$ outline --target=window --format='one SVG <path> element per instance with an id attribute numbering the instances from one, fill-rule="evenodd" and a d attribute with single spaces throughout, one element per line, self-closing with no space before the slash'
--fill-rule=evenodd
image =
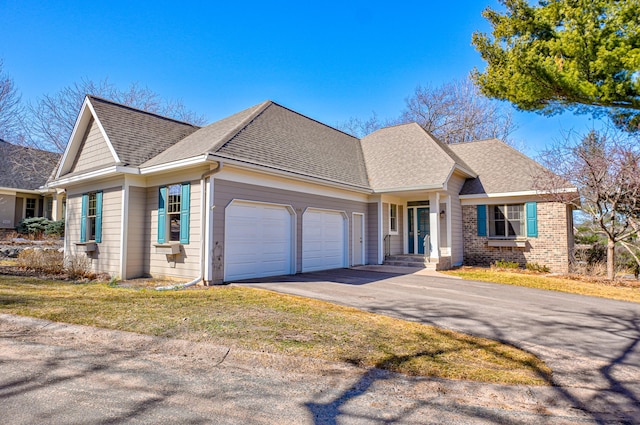
<path id="1" fill-rule="evenodd" d="M 98 243 L 101 242 L 102 228 L 102 192 L 90 192 L 82 195 L 81 228 L 81 242 L 85 242 L 94 241 Z"/>
<path id="2" fill-rule="evenodd" d="M 397 233 L 398 231 L 398 209 L 397 204 L 389 204 L 389 227 L 390 233 Z"/>
<path id="3" fill-rule="evenodd" d="M 35 217 L 36 205 L 36 199 L 28 198 L 26 200 L 25 218 L 31 218 Z"/>
<path id="4" fill-rule="evenodd" d="M 496 238 L 517 238 L 525 236 L 525 219 L 524 204 L 515 204 L 513 205 L 493 205 L 489 206 L 489 236 Z"/>
<path id="5" fill-rule="evenodd" d="M 51 220 L 53 217 L 52 213 L 53 211 L 53 198 L 46 198 L 46 212 L 45 214 L 46 218 Z"/>
<path id="6" fill-rule="evenodd" d="M 169 224 L 169 241 L 180 241 L 180 235 L 181 201 L 181 185 L 172 185 L 168 187 L 168 195 L 167 216 Z"/>
<path id="7" fill-rule="evenodd" d="M 158 217 L 158 235 L 157 239 L 158 243 L 173 242 L 179 242 L 185 244 L 189 244 L 190 183 L 184 183 L 160 187 L 159 192 Z"/>

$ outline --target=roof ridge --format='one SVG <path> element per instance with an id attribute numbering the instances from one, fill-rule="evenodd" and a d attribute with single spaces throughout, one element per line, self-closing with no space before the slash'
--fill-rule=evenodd
<path id="1" fill-rule="evenodd" d="M 280 107 L 300 116 L 307 119 L 315 122 L 323 126 L 346 135 L 350 137 L 355 139 L 360 140 L 359 138 L 339 129 L 336 128 L 327 124 L 305 115 L 301 113 L 291 109 L 276 102 L 272 101 L 271 102 L 272 104 Z"/>
<path id="2" fill-rule="evenodd" d="M 246 109 L 250 109 L 256 106 L 256 110 L 243 120 L 237 125 L 228 132 L 222 137 L 220 142 L 209 150 L 210 153 L 216 152 L 227 143 L 231 140 L 237 135 L 259 116 L 274 102 L 270 100 L 265 101 Z M 219 120 L 211 124 L 219 122 Z M 243 111 L 241 111 L 236 114 L 239 114 Z M 229 118 L 230 117 L 226 117 L 222 119 Z"/>
<path id="3" fill-rule="evenodd" d="M 440 140 L 434 135 L 416 122 L 412 122 L 415 124 L 426 133 L 444 153 L 453 161 L 454 165 L 458 165 L 465 168 L 467 171 L 471 172 L 477 176 L 479 174 L 472 168 L 450 148 L 448 144 L 446 144 Z"/>
<path id="4" fill-rule="evenodd" d="M 96 100 L 116 106 L 125 109 L 127 109 L 133 112 L 136 112 L 156 117 L 157 118 L 166 120 L 171 121 L 176 123 L 188 125 L 197 128 L 201 128 L 200 126 L 181 120 L 162 115 L 158 113 L 152 112 L 146 110 L 121 103 L 115 101 L 91 94 L 87 94 L 86 97 L 90 99 Z"/>

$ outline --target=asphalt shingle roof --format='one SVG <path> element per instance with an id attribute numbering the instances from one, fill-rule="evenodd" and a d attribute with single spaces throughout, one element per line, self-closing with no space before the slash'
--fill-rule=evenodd
<path id="1" fill-rule="evenodd" d="M 460 193 L 462 195 L 469 195 L 491 193 L 504 193 L 536 190 L 536 180 L 545 176 L 549 171 L 537 162 L 499 140 L 494 139 L 450 145 L 451 150 L 466 162 L 479 176 L 474 179 L 467 179 Z"/>
<path id="2" fill-rule="evenodd" d="M 52 152 L 19 146 L 10 143 L 0 139 L 0 187 L 31 190 L 35 190 L 46 183 L 53 170 L 57 165 L 60 155 Z"/>
<path id="3" fill-rule="evenodd" d="M 196 131 L 199 127 L 183 122 L 133 108 L 93 96 L 88 96 L 97 116 L 123 165 L 138 166 L 164 151 L 188 135 Z"/>
<path id="4" fill-rule="evenodd" d="M 456 164 L 468 172 L 473 173 L 471 168 L 445 145 L 432 136 L 416 123 L 411 123 L 381 129 L 365 137 L 361 141 L 371 187 L 375 190 L 387 190 L 436 186 L 444 184 Z"/>
<path id="5" fill-rule="evenodd" d="M 364 188 L 369 188 L 363 155 L 358 139 L 272 102 L 267 102 L 255 117 L 237 133 L 215 151 L 216 156 L 262 165 L 281 170 Z"/>
<path id="6" fill-rule="evenodd" d="M 221 120 L 199 129 L 173 145 L 153 158 L 141 165 L 145 167 L 193 157 L 208 153 L 213 153 L 222 144 L 227 141 L 241 129 L 250 120 L 269 103 L 267 101 L 244 110 Z"/>

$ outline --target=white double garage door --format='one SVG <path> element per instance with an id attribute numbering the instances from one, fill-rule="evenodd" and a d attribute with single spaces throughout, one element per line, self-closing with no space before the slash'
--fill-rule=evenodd
<path id="1" fill-rule="evenodd" d="M 291 207 L 264 203 L 243 201 L 233 201 L 225 210 L 224 281 L 291 274 L 296 273 L 296 216 Z M 346 267 L 348 262 L 346 249 L 348 224 L 343 212 L 337 211 L 308 208 L 302 213 L 302 271 L 306 272 Z"/>

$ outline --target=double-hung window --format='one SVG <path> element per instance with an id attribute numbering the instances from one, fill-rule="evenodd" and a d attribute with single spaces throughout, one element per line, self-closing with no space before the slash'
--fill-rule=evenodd
<path id="1" fill-rule="evenodd" d="M 513 204 L 509 205 L 489 205 L 489 237 L 511 239 L 525 237 L 525 215 L 524 204 Z"/>
<path id="2" fill-rule="evenodd" d="M 32 218 L 36 216 L 36 199 L 30 198 L 26 198 L 25 218 Z"/>
<path id="3" fill-rule="evenodd" d="M 190 183 L 185 183 L 181 184 L 176 184 L 160 187 L 159 192 L 158 217 L 158 235 L 157 239 L 158 243 L 173 242 L 179 242 L 185 244 L 189 244 L 190 196 Z"/>
<path id="4" fill-rule="evenodd" d="M 390 233 L 395 234 L 399 233 L 398 232 L 398 208 L 397 204 L 389 204 L 389 229 Z"/>
<path id="5" fill-rule="evenodd" d="M 91 192 L 82 195 L 81 228 L 80 242 L 101 242 L 102 230 L 102 191 L 97 192 Z"/>

